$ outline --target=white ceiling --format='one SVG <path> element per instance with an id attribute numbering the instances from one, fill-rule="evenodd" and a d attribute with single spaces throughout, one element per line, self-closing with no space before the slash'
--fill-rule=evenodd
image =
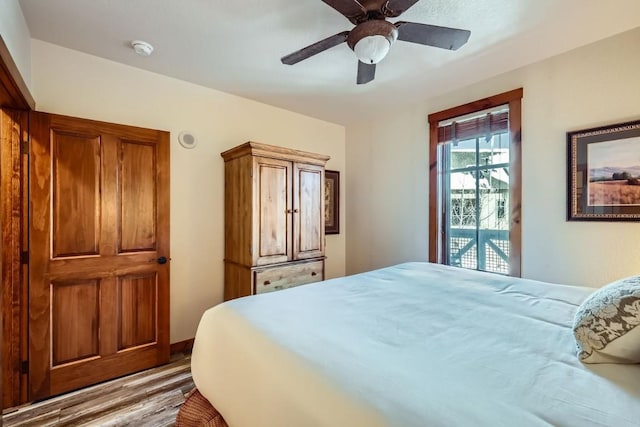
<path id="1" fill-rule="evenodd" d="M 609 36 L 640 26 L 640 0 L 422 0 L 397 19 L 472 30 L 469 42 L 457 51 L 450 51 L 398 41 L 384 60 L 378 64 L 375 81 L 365 85 L 356 85 L 357 60 L 345 43 L 292 66 L 280 64 L 280 57 L 326 37 L 353 27 L 344 17 L 320 0 L 45 0 L 20 0 L 32 37 L 108 59 L 238 95 L 329 121 L 342 124 L 396 107 L 419 102 L 425 99 Z M 129 44 L 134 39 L 143 39 L 155 47 L 154 55 L 146 58 L 135 55 Z"/>

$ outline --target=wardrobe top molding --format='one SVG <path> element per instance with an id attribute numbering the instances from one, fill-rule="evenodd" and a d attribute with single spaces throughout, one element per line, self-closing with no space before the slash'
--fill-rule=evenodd
<path id="1" fill-rule="evenodd" d="M 317 164 L 323 167 L 330 158 L 330 156 L 271 145 L 250 141 L 221 153 L 225 162 L 247 155 L 267 157 L 296 162 L 303 162 L 309 164 Z"/>

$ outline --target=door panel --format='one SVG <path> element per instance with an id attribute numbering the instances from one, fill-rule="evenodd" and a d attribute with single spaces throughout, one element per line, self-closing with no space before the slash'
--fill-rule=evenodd
<path id="1" fill-rule="evenodd" d="M 320 166 L 295 163 L 294 168 L 294 180 L 293 187 L 296 192 L 294 199 L 294 259 L 303 259 L 323 256 L 324 249 L 324 169 Z"/>
<path id="2" fill-rule="evenodd" d="M 290 229 L 291 207 L 291 162 L 265 158 L 256 158 L 255 163 L 257 171 L 257 207 L 258 217 L 257 229 L 259 238 L 258 243 L 256 265 L 260 265 L 270 263 L 285 262 L 291 259 L 292 253 L 290 242 L 291 233 Z"/>
<path id="3" fill-rule="evenodd" d="M 120 325 L 119 330 L 118 351 L 155 342 L 157 340 L 156 319 L 158 302 L 157 297 L 157 278 L 154 273 L 141 276 L 127 276 L 119 278 L 119 320 Z"/>
<path id="4" fill-rule="evenodd" d="M 52 318 L 51 322 L 52 336 L 52 366 L 54 367 L 79 360 L 97 356 L 99 349 L 98 323 L 100 316 L 99 298 L 100 286 L 98 279 L 79 282 L 53 282 L 51 288 L 51 306 Z"/>
<path id="5" fill-rule="evenodd" d="M 34 112 L 31 116 L 31 150 L 30 187 L 31 195 L 30 254 L 31 258 L 29 307 L 30 311 L 30 399 L 39 399 L 167 362 L 169 357 L 169 264 L 160 265 L 154 261 L 161 256 L 169 257 L 169 133 Z"/>
<path id="6" fill-rule="evenodd" d="M 156 154 L 156 145 L 132 141 L 123 141 L 121 145 L 120 162 L 120 206 L 121 210 L 120 253 L 136 251 L 152 250 L 156 248 L 155 224 L 156 190 L 155 176 Z M 136 216 L 126 214 L 130 211 L 136 211 Z"/>
<path id="7" fill-rule="evenodd" d="M 94 255 L 99 254 L 99 229 L 98 225 L 100 220 L 101 145 L 99 137 L 94 135 L 75 135 L 54 130 L 52 134 L 53 168 L 52 172 L 53 190 L 53 258 L 69 256 Z"/>

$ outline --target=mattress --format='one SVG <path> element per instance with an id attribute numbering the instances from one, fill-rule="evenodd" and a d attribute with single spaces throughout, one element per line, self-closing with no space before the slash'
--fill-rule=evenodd
<path id="1" fill-rule="evenodd" d="M 192 371 L 195 385 L 223 416 L 230 427 L 410 426 L 638 426 L 640 422 L 640 365 L 582 365 L 577 358 L 571 323 L 577 307 L 594 289 L 533 281 L 426 263 L 406 263 L 391 267 L 276 292 L 233 300 L 206 310 L 198 327 L 192 357 Z"/>

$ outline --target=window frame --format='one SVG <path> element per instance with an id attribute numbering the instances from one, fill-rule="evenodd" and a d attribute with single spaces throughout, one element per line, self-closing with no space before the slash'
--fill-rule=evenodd
<path id="1" fill-rule="evenodd" d="M 521 206 L 522 184 L 522 154 L 521 145 L 522 135 L 521 104 L 524 89 L 519 88 L 428 115 L 430 130 L 429 155 L 429 261 L 435 263 L 442 263 L 444 257 L 443 244 L 445 229 L 441 226 L 444 213 L 439 207 L 438 186 L 443 174 L 439 171 L 437 151 L 440 122 L 508 104 L 509 108 L 509 142 L 510 152 L 509 167 L 510 181 L 509 195 L 510 199 L 509 252 L 509 276 L 521 277 Z"/>

